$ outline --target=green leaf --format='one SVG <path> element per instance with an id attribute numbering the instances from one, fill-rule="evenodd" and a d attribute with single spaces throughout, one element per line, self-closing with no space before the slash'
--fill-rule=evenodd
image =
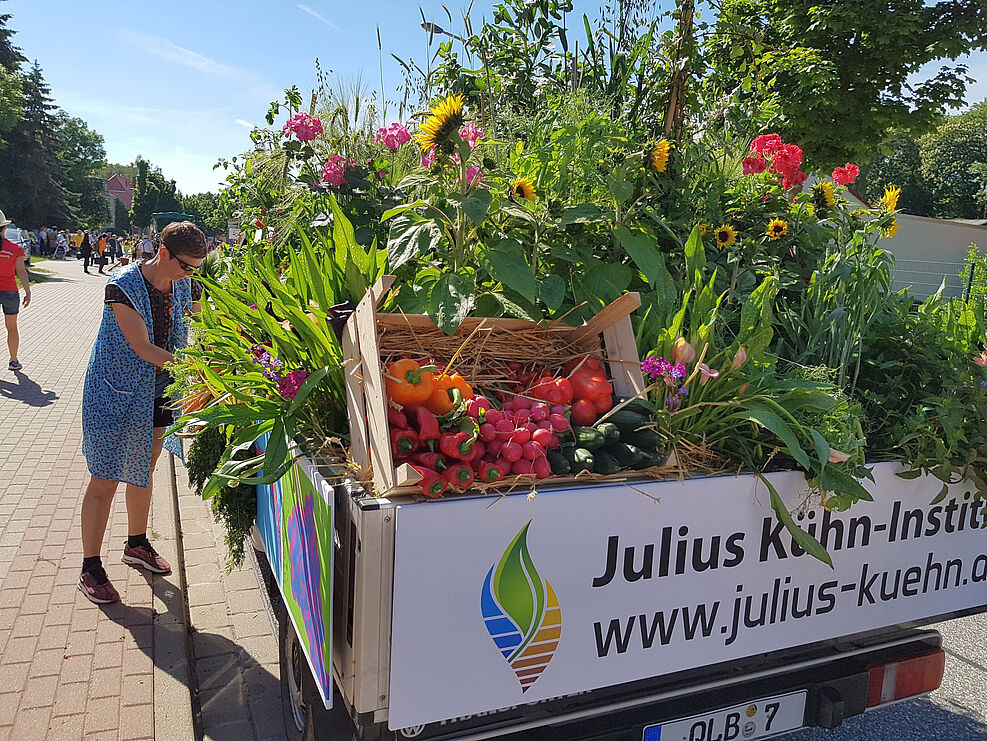
<path id="1" fill-rule="evenodd" d="M 825 468 L 829 462 L 830 450 L 830 446 L 824 437 L 815 428 L 810 428 L 810 432 L 816 449 L 818 459 L 822 468 Z"/>
<path id="2" fill-rule="evenodd" d="M 656 242 L 652 236 L 643 232 L 633 232 L 624 225 L 619 225 L 614 229 L 614 234 L 618 242 L 631 258 L 643 274 L 648 283 L 652 285 L 659 281 L 663 280 L 663 274 L 667 274 L 662 253 L 658 250 Z"/>
<path id="3" fill-rule="evenodd" d="M 276 469 L 282 466 L 287 458 L 288 454 L 288 441 L 286 435 L 285 423 L 283 417 L 276 420 L 271 432 L 264 455 L 264 468 L 268 470 Z"/>
<path id="4" fill-rule="evenodd" d="M 799 443 L 797 436 L 789 425 L 773 411 L 766 406 L 757 402 L 752 402 L 745 405 L 743 409 L 737 412 L 734 416 L 754 422 L 768 430 L 781 440 L 790 455 L 807 471 L 811 469 L 811 463 L 807 455 Z"/>
<path id="5" fill-rule="evenodd" d="M 455 194 L 449 194 L 448 199 L 449 201 L 457 204 L 467 215 L 474 225 L 479 226 L 485 221 L 492 199 L 492 194 L 487 188 L 477 188 L 472 193 L 465 197 Z"/>
<path id="6" fill-rule="evenodd" d="M 581 204 L 564 209 L 561 220 L 561 226 L 580 223 L 594 223 L 602 220 L 602 213 L 596 205 L 591 203 Z"/>
<path id="7" fill-rule="evenodd" d="M 538 322 L 542 320 L 542 316 L 537 312 L 533 306 L 525 306 L 509 298 L 502 293 L 495 292 L 490 295 L 496 299 L 503 308 L 505 313 L 511 316 L 529 321 Z"/>
<path id="8" fill-rule="evenodd" d="M 514 290 L 531 302 L 535 302 L 538 286 L 535 276 L 524 257 L 520 244 L 515 241 L 505 239 L 493 247 L 489 247 L 481 251 L 480 257 L 491 276 L 505 286 Z"/>
<path id="9" fill-rule="evenodd" d="M 330 194 L 330 203 L 333 216 L 333 224 L 332 235 L 333 241 L 337 248 L 341 245 L 345 245 L 348 250 L 360 249 L 356 240 L 353 226 L 340 207 L 334 196 Z"/>
<path id="10" fill-rule="evenodd" d="M 434 221 L 413 214 L 395 219 L 391 226 L 388 237 L 387 250 L 388 270 L 393 272 L 419 255 L 428 253 L 437 249 L 442 239 L 442 232 Z"/>
<path id="11" fill-rule="evenodd" d="M 555 311 L 559 308 L 564 300 L 566 292 L 566 284 L 563 278 L 555 274 L 551 274 L 544 277 L 538 285 L 538 299 L 547 306 L 550 310 Z"/>
<path id="12" fill-rule="evenodd" d="M 623 203 L 627 201 L 633 196 L 634 190 L 634 184 L 626 180 L 620 179 L 612 179 L 609 183 L 609 189 L 615 200 L 619 203 Z"/>
<path id="13" fill-rule="evenodd" d="M 325 378 L 330 369 L 327 367 L 323 367 L 310 374 L 305 380 L 299 388 L 287 411 L 285 412 L 285 416 L 291 416 L 296 413 L 301 405 L 312 391 L 316 389 L 321 381 Z"/>
<path id="14" fill-rule="evenodd" d="M 583 283 L 587 290 L 595 297 L 607 303 L 616 299 L 626 291 L 632 278 L 632 271 L 627 265 L 616 263 L 603 263 L 595 259 L 592 264 L 588 264 L 586 274 L 583 279 Z"/>
<path id="15" fill-rule="evenodd" d="M 396 216 L 403 214 L 407 211 L 430 206 L 429 202 L 424 200 L 419 200 L 413 203 L 405 204 L 389 209 L 382 214 L 381 218 L 381 222 L 386 221 Z"/>
<path id="16" fill-rule="evenodd" d="M 448 335 L 453 335 L 461 324 L 469 315 L 475 305 L 475 284 L 472 277 L 450 273 L 442 275 L 433 286 L 429 295 L 430 315 L 438 328 Z"/>
<path id="17" fill-rule="evenodd" d="M 686 280 L 698 289 L 702 282 L 702 270 L 706 263 L 705 251 L 699 229 L 699 225 L 695 225 L 687 241 L 684 249 L 686 261 Z"/>
<path id="18" fill-rule="evenodd" d="M 774 487 L 766 477 L 759 474 L 759 478 L 769 489 L 772 508 L 779 520 L 785 527 L 799 546 L 809 554 L 833 568 L 832 558 L 819 541 L 797 526 L 787 509 L 784 502 Z"/>
<path id="19" fill-rule="evenodd" d="M 820 479 L 820 484 L 825 490 L 849 497 L 854 501 L 873 501 L 873 497 L 858 480 L 837 466 L 831 464 L 824 467 Z"/>

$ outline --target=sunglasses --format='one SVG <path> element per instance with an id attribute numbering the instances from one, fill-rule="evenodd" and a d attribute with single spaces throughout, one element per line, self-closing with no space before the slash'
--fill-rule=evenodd
<path id="1" fill-rule="evenodd" d="M 190 274 L 195 272 L 199 266 L 187 263 L 175 255 L 171 254 L 170 253 L 170 257 L 178 262 L 179 265 L 185 272 Z"/>

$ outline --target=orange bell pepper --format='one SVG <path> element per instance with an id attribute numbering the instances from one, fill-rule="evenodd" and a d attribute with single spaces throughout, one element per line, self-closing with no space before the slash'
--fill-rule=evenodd
<path id="1" fill-rule="evenodd" d="M 423 405 L 438 417 L 451 412 L 455 406 L 452 389 L 458 389 L 463 399 L 472 399 L 474 394 L 471 385 L 459 374 L 454 373 L 450 375 L 445 374 L 436 376 L 433 380 L 433 391 Z"/>
<path id="2" fill-rule="evenodd" d="M 433 374 L 438 369 L 434 366 L 422 366 L 414 360 L 402 358 L 387 365 L 385 379 L 385 388 L 389 399 L 403 408 L 414 408 L 424 403 L 432 394 L 434 385 Z"/>

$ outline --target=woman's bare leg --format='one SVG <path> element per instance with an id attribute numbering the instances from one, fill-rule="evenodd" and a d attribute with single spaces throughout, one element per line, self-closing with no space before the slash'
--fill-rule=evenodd
<path id="1" fill-rule="evenodd" d="M 163 434 L 166 428 L 160 427 L 153 430 L 153 444 L 149 478 L 147 487 L 138 487 L 130 484 L 126 485 L 126 500 L 128 520 L 128 535 L 139 535 L 147 532 L 147 527 L 151 503 L 153 479 L 153 473 L 163 445 Z"/>
<path id="2" fill-rule="evenodd" d="M 83 549 L 83 558 L 100 556 L 103 539 L 114 495 L 119 482 L 100 478 L 92 476 L 84 496 L 82 507 L 81 522 Z"/>
<path id="3" fill-rule="evenodd" d="M 5 326 L 7 337 L 7 344 L 11 361 L 18 361 L 19 339 L 19 334 L 17 326 L 17 313 L 10 315 L 4 315 Z"/>

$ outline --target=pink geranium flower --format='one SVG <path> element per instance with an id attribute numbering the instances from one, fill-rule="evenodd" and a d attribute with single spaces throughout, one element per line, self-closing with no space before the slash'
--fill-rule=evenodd
<path id="1" fill-rule="evenodd" d="M 293 400 L 301 386 L 310 374 L 307 370 L 302 369 L 298 369 L 287 374 L 280 379 L 277 384 L 279 392 L 288 400 Z"/>
<path id="2" fill-rule="evenodd" d="M 289 137 L 294 133 L 300 141 L 310 141 L 315 139 L 319 135 L 323 133 L 323 127 L 320 119 L 303 112 L 299 112 L 292 115 L 284 125 L 283 130 L 285 136 Z"/>
<path id="3" fill-rule="evenodd" d="M 469 123 L 459 131 L 460 137 L 469 144 L 471 150 L 475 148 L 479 139 L 483 136 L 484 132 L 473 123 Z"/>
<path id="4" fill-rule="evenodd" d="M 392 123 L 390 126 L 381 128 L 376 132 L 374 139 L 375 143 L 384 143 L 391 151 L 396 150 L 401 146 L 411 140 L 411 135 L 407 128 L 401 123 Z"/>
<path id="5" fill-rule="evenodd" d="M 767 167 L 767 161 L 762 157 L 756 156 L 744 158 L 742 162 L 744 175 L 758 174 L 759 173 L 764 172 Z"/>
<path id="6" fill-rule="evenodd" d="M 338 187 L 343 184 L 345 177 L 345 168 L 356 164 L 346 160 L 346 158 L 340 155 L 332 155 L 328 160 L 323 169 L 322 178 L 330 185 L 334 187 Z"/>
<path id="7" fill-rule="evenodd" d="M 838 167 L 833 171 L 832 176 L 833 181 L 838 185 L 846 186 L 854 183 L 856 178 L 859 174 L 859 166 L 848 162 L 844 167 Z"/>
<path id="8" fill-rule="evenodd" d="M 422 160 L 422 168 L 430 169 L 435 163 L 436 159 L 436 148 L 432 147 L 423 155 Z"/>
<path id="9" fill-rule="evenodd" d="M 770 155 L 777 151 L 783 144 L 781 137 L 777 134 L 764 134 L 755 138 L 750 147 L 750 153 L 760 155 Z"/>

